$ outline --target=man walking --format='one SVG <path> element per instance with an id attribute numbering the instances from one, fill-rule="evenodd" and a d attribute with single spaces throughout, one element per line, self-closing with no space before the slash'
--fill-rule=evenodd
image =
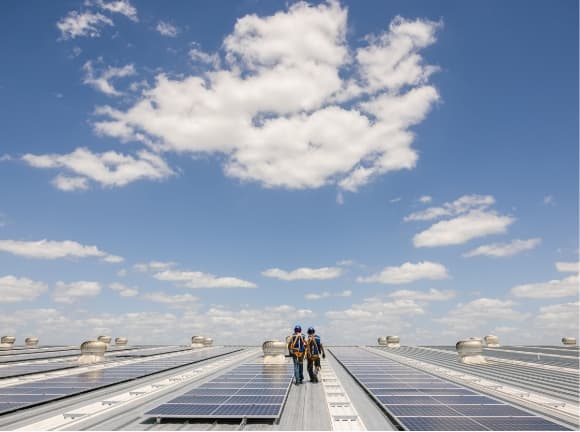
<path id="1" fill-rule="evenodd" d="M 312 382 L 317 383 L 318 381 L 318 372 L 320 368 L 320 356 L 325 359 L 325 353 L 320 337 L 316 335 L 314 327 L 309 327 L 308 331 L 307 348 L 308 355 L 307 360 L 307 368 L 311 383 Z"/>
<path id="2" fill-rule="evenodd" d="M 303 361 L 307 354 L 307 344 L 306 340 L 304 336 L 301 332 L 301 326 L 297 324 L 294 328 L 294 332 L 288 345 L 289 352 L 293 360 L 294 364 L 294 370 L 295 384 L 298 385 L 302 383 L 304 378 L 303 373 Z"/>

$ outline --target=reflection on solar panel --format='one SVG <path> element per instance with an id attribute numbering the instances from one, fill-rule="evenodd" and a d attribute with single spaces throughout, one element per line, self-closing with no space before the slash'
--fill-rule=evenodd
<path id="1" fill-rule="evenodd" d="M 170 418 L 249 418 L 276 419 L 280 416 L 292 379 L 293 371 L 290 364 L 244 364 L 172 400 L 149 411 L 145 415 Z"/>
<path id="2" fill-rule="evenodd" d="M 568 430 L 567 428 L 491 397 L 486 396 L 384 357 L 359 348 L 332 348 L 331 352 L 336 358 L 394 420 L 408 430 L 540 430 Z M 390 381 L 389 387 L 382 384 L 375 384 Z"/>
<path id="3" fill-rule="evenodd" d="M 197 351 L 190 351 L 170 357 L 151 359 L 132 364 L 100 369 L 64 377 L 58 377 L 17 385 L 0 388 L 0 415 L 22 408 L 31 406 L 57 399 L 140 378 L 235 352 L 241 350 L 237 348 L 216 348 L 211 350 Z M 6 402 L 19 402 L 17 403 L 4 403 Z"/>

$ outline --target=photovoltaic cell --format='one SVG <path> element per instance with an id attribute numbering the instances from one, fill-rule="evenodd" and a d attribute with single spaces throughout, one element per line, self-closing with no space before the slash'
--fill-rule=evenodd
<path id="1" fill-rule="evenodd" d="M 498 431 L 503 430 L 546 430 L 544 431 L 553 430 L 569 430 L 568 428 L 539 417 L 515 417 L 511 418 L 507 417 L 503 418 L 499 417 L 500 418 L 477 418 L 476 421 L 489 429 Z"/>
<path id="2" fill-rule="evenodd" d="M 427 430 L 458 431 L 466 431 L 470 430 L 479 431 L 484 430 L 481 425 L 465 417 L 407 417 L 405 418 L 401 418 L 401 422 L 408 430 L 415 431 Z"/>

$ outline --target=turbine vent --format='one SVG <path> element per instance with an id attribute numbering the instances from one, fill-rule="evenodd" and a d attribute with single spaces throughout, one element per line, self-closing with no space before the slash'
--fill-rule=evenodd
<path id="1" fill-rule="evenodd" d="M 379 346 L 386 346 L 387 344 L 387 338 L 384 336 L 382 336 L 377 339 L 377 341 Z"/>
<path id="2" fill-rule="evenodd" d="M 285 363 L 285 356 L 287 348 L 287 344 L 281 341 L 275 340 L 265 341 L 262 346 L 264 356 L 263 360 L 264 364 L 278 364 Z"/>
<path id="3" fill-rule="evenodd" d="M 4 336 L 0 338 L 0 349 L 11 349 L 13 346 L 16 339 L 14 336 Z"/>
<path id="4" fill-rule="evenodd" d="M 390 348 L 399 348 L 400 346 L 400 337 L 398 336 L 386 336 L 386 346 Z"/>
<path id="5" fill-rule="evenodd" d="M 204 347 L 205 337 L 203 336 L 193 336 L 191 339 L 191 347 L 194 348 L 200 348 Z"/>
<path id="6" fill-rule="evenodd" d="M 102 342 L 106 344 L 108 347 L 110 344 L 112 339 L 111 336 L 98 336 L 97 340 Z"/>
<path id="7" fill-rule="evenodd" d="M 484 337 L 485 342 L 487 347 L 491 347 L 492 348 L 496 347 L 500 347 L 499 341 L 499 337 L 495 335 L 488 335 Z"/>
<path id="8" fill-rule="evenodd" d="M 562 341 L 563 345 L 568 346 L 575 346 L 577 345 L 577 341 L 575 337 L 563 337 L 561 341 Z"/>
<path id="9" fill-rule="evenodd" d="M 115 345 L 118 346 L 124 346 L 128 345 L 128 338 L 124 337 L 116 337 L 115 340 Z"/>
<path id="10" fill-rule="evenodd" d="M 460 363 L 469 364 L 487 364 L 486 360 L 483 356 L 483 346 L 481 338 L 471 338 L 467 339 L 461 340 L 456 343 L 456 349 L 458 353 Z"/>
<path id="11" fill-rule="evenodd" d="M 90 340 L 82 343 L 80 347 L 81 352 L 81 356 L 78 358 L 77 362 L 81 364 L 88 364 L 102 362 L 104 361 L 104 355 L 108 347 L 108 346 L 105 342 L 98 340 Z"/>
<path id="12" fill-rule="evenodd" d="M 38 346 L 39 342 L 39 338 L 38 337 L 30 336 L 32 337 L 27 337 L 25 340 L 25 345 L 29 347 L 34 347 Z"/>

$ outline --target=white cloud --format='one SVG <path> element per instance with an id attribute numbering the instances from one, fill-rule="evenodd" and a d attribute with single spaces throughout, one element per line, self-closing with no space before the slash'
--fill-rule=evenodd
<path id="1" fill-rule="evenodd" d="M 165 304 L 172 308 L 190 308 L 197 305 L 199 299 L 195 297 L 190 294 L 169 295 L 163 292 L 155 292 L 151 293 L 146 293 L 143 297 L 147 300 L 158 303 Z"/>
<path id="2" fill-rule="evenodd" d="M 142 99 L 126 110 L 103 107 L 97 112 L 105 118 L 94 125 L 96 132 L 125 140 L 145 142 L 159 150 L 181 153 L 223 155 L 223 168 L 226 175 L 240 180 L 257 182 L 266 187 L 295 189 L 316 188 L 335 183 L 344 190 L 355 191 L 378 176 L 394 171 L 414 168 L 419 154 L 411 147 L 414 137 L 409 128 L 423 120 L 439 98 L 437 90 L 426 82 L 435 68 L 424 64 L 420 51 L 434 42 L 439 23 L 419 19 L 410 21 L 399 18 L 393 20 L 388 30 L 349 55 L 347 41 L 347 10 L 335 2 L 313 6 L 301 2 L 290 6 L 288 10 L 266 17 L 250 15 L 238 19 L 233 32 L 224 39 L 223 47 L 226 66 L 216 69 L 216 54 L 204 53 L 196 47 L 190 54 L 197 60 L 210 65 L 207 72 L 182 78 L 171 79 L 165 74 L 158 75 L 154 87 L 143 92 Z M 354 70 L 349 82 L 342 78 L 344 70 Z"/>
<path id="3" fill-rule="evenodd" d="M 531 238 L 533 239 L 524 240 L 516 239 L 509 243 L 497 243 L 480 246 L 464 255 L 466 257 L 480 256 L 503 257 L 507 257 L 512 256 L 524 251 L 533 249 L 541 243 L 541 238 Z"/>
<path id="4" fill-rule="evenodd" d="M 124 261 L 124 258 L 119 256 L 113 255 L 108 255 L 104 257 L 103 260 L 104 261 L 108 263 L 120 263 Z"/>
<path id="5" fill-rule="evenodd" d="M 100 35 L 101 28 L 105 26 L 113 26 L 113 21 L 100 13 L 95 13 L 88 11 L 80 13 L 76 11 L 71 11 L 57 23 L 57 28 L 60 30 L 62 39 L 73 39 L 77 37 L 99 37 Z"/>
<path id="6" fill-rule="evenodd" d="M 404 218 L 405 221 L 423 221 L 435 219 L 448 216 L 456 216 L 467 213 L 473 210 L 483 210 L 488 208 L 495 203 L 494 197 L 489 195 L 465 195 L 452 202 L 445 203 L 440 207 L 431 207 L 424 210 L 413 213 Z M 429 202 L 431 197 L 423 197 L 419 201 L 424 202 Z M 429 198 L 429 201 L 421 201 L 423 198 Z"/>
<path id="7" fill-rule="evenodd" d="M 133 297 L 138 295 L 139 293 L 138 289 L 134 288 L 128 287 L 125 285 L 117 282 L 109 284 L 109 288 L 117 292 L 118 292 L 121 297 Z"/>
<path id="8" fill-rule="evenodd" d="M 455 308 L 448 312 L 445 317 L 434 320 L 446 325 L 456 331 L 464 332 L 468 330 L 472 332 L 471 336 L 485 332 L 485 326 L 492 322 L 494 326 L 498 324 L 498 321 L 522 321 L 529 317 L 529 314 L 520 312 L 514 309 L 516 303 L 510 300 L 503 300 L 487 298 L 480 298 L 465 304 L 460 303 Z"/>
<path id="9" fill-rule="evenodd" d="M 399 290 L 389 294 L 389 297 L 397 299 L 402 299 L 418 301 L 444 301 L 449 300 L 455 297 L 456 293 L 451 290 L 444 290 L 430 289 L 427 291 Z"/>
<path id="10" fill-rule="evenodd" d="M 159 280 L 176 282 L 178 285 L 189 288 L 254 288 L 257 286 L 254 283 L 233 277 L 217 277 L 211 274 L 200 272 L 169 270 L 167 270 L 153 274 L 153 277 Z"/>
<path id="11" fill-rule="evenodd" d="M 174 262 L 151 261 L 147 263 L 138 263 L 133 266 L 134 269 L 141 272 L 154 271 L 166 270 L 176 265 Z"/>
<path id="12" fill-rule="evenodd" d="M 333 292 L 325 291 L 319 294 L 315 293 L 310 293 L 305 295 L 304 298 L 308 300 L 318 300 L 323 298 L 334 297 L 348 297 L 352 296 L 352 291 L 350 290 L 344 290 L 346 291 L 338 292 Z"/>
<path id="13" fill-rule="evenodd" d="M 53 292 L 53 301 L 60 303 L 66 303 L 71 304 L 78 300 L 84 298 L 97 296 L 101 291 L 101 285 L 97 282 L 85 281 L 81 281 L 69 283 L 58 281 Z"/>
<path id="14" fill-rule="evenodd" d="M 510 292 L 512 296 L 524 298 L 556 298 L 572 296 L 578 296 L 580 292 L 579 289 L 579 275 L 573 275 L 561 280 L 553 280 L 546 282 L 538 283 L 524 284 L 513 287 Z"/>
<path id="15" fill-rule="evenodd" d="M 98 7 L 109 12 L 122 14 L 134 22 L 138 22 L 137 11 L 135 7 L 131 5 L 128 0 L 117 0 L 109 1 L 97 0 L 95 3 Z"/>
<path id="16" fill-rule="evenodd" d="M 336 196 L 336 200 L 337 204 L 342 205 L 343 205 L 345 201 L 344 202 L 344 197 L 342 191 L 338 191 Z"/>
<path id="17" fill-rule="evenodd" d="M 54 182 L 55 186 L 68 192 L 74 184 L 79 184 L 83 189 L 87 180 L 91 180 L 105 187 L 120 187 L 141 179 L 161 180 L 175 174 L 162 158 L 155 154 L 144 150 L 137 152 L 136 157 L 111 151 L 100 153 L 92 153 L 88 148 L 78 148 L 71 153 L 62 155 L 56 154 L 35 155 L 27 154 L 21 158 L 30 165 L 36 168 L 60 168 L 71 171 L 75 174 L 74 180 L 68 180 L 63 183 L 59 180 L 60 174 Z"/>
<path id="18" fill-rule="evenodd" d="M 346 259 L 342 260 L 340 260 L 336 262 L 336 265 L 341 266 L 350 266 L 354 264 L 355 263 L 354 260 Z"/>
<path id="19" fill-rule="evenodd" d="M 126 277 L 128 273 L 126 269 L 119 269 L 121 270 L 117 271 L 117 276 L 122 277 Z"/>
<path id="20" fill-rule="evenodd" d="M 544 196 L 543 201 L 544 204 L 547 205 L 553 206 L 555 205 L 555 201 L 553 196 L 551 195 L 546 195 L 548 196 Z"/>
<path id="21" fill-rule="evenodd" d="M 506 233 L 508 226 L 514 222 L 515 218 L 508 216 L 502 216 L 495 213 L 478 210 L 473 210 L 466 214 L 449 220 L 437 222 L 426 230 L 416 234 L 413 238 L 413 243 L 415 247 L 431 247 L 462 244 L 472 239 L 494 234 Z"/>
<path id="22" fill-rule="evenodd" d="M 11 160 L 13 159 L 11 155 L 7 154 L 4 154 L 0 155 L 0 162 L 12 161 Z"/>
<path id="23" fill-rule="evenodd" d="M 68 240 L 64 241 L 51 241 L 44 239 L 37 241 L 0 240 L 0 251 L 7 252 L 16 255 L 28 258 L 45 259 L 69 258 L 76 257 L 80 258 L 91 257 L 100 257 L 105 261 L 114 263 L 122 261 L 124 258 L 108 254 L 94 246 L 83 245 L 77 242 Z"/>
<path id="24" fill-rule="evenodd" d="M 432 201 L 432 197 L 430 196 L 424 195 L 426 196 L 421 196 L 418 201 L 422 203 L 430 203 Z"/>
<path id="25" fill-rule="evenodd" d="M 572 302 L 568 303 L 540 307 L 539 312 L 535 321 L 534 325 L 539 328 L 552 330 L 558 332 L 560 337 L 572 335 L 574 336 L 578 334 L 578 330 L 580 303 L 578 302 Z M 570 332 L 570 334 L 563 333 L 565 332 Z"/>
<path id="26" fill-rule="evenodd" d="M 567 272 L 578 273 L 580 269 L 580 263 L 578 262 L 558 262 L 557 261 L 556 266 L 558 272 Z"/>
<path id="27" fill-rule="evenodd" d="M 88 189 L 88 182 L 87 178 L 81 177 L 75 177 L 67 176 L 60 174 L 52 180 L 52 184 L 58 189 L 65 191 L 84 190 Z"/>
<path id="28" fill-rule="evenodd" d="M 389 202 L 392 203 L 396 203 L 401 201 L 401 197 L 397 197 L 397 198 L 390 199 Z"/>
<path id="29" fill-rule="evenodd" d="M 88 85 L 105 94 L 111 96 L 120 96 L 123 94 L 114 88 L 111 82 L 112 80 L 135 75 L 136 72 L 133 64 L 129 64 L 122 67 L 113 67 L 109 66 L 97 72 L 96 72 L 92 61 L 88 61 L 82 66 L 85 73 L 83 83 Z"/>
<path id="30" fill-rule="evenodd" d="M 449 277 L 447 270 L 442 264 L 426 261 L 415 263 L 407 262 L 398 267 L 386 267 L 379 273 L 366 277 L 358 277 L 356 282 L 367 283 L 398 284 L 410 283 L 418 280 L 425 279 L 436 280 L 445 279 Z"/>
<path id="31" fill-rule="evenodd" d="M 332 279 L 340 277 L 343 270 L 338 267 L 330 267 L 314 268 L 302 267 L 291 271 L 287 271 L 277 268 L 271 268 L 266 270 L 261 273 L 263 276 L 275 278 L 286 281 L 303 280 L 321 280 Z"/>
<path id="32" fill-rule="evenodd" d="M 43 293 L 47 291 L 48 287 L 45 283 L 36 281 L 26 278 L 20 278 L 10 275 L 6 276 L 0 277 L 0 303 L 9 303 L 34 300 Z"/>
<path id="33" fill-rule="evenodd" d="M 163 21 L 159 21 L 156 27 L 156 31 L 160 33 L 161 35 L 169 37 L 176 37 L 179 33 L 179 32 L 178 28 L 171 24 L 171 23 Z"/>

